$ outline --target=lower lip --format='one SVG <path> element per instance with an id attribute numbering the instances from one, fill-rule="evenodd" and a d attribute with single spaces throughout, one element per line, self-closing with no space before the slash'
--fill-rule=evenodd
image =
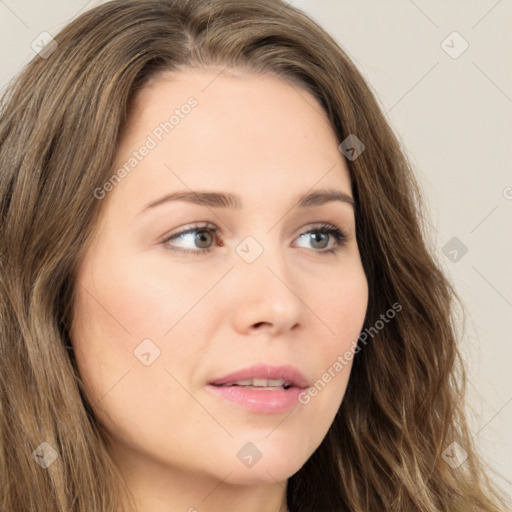
<path id="1" fill-rule="evenodd" d="M 288 410 L 299 404 L 298 398 L 303 389 L 296 387 L 291 387 L 287 389 L 277 390 L 269 390 L 253 388 L 247 388 L 239 386 L 220 386 L 208 385 L 208 389 L 223 398 L 229 400 L 238 404 L 244 408 L 255 412 L 264 413 L 280 413 Z"/>

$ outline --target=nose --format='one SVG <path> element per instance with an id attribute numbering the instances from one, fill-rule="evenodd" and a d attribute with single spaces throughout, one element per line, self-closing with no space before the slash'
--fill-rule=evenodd
<path id="1" fill-rule="evenodd" d="M 232 313 L 232 320 L 234 327 L 239 334 L 252 335 L 263 333 L 272 337 L 283 335 L 297 328 L 305 322 L 305 315 L 307 308 L 302 297 L 305 293 L 305 279 L 301 280 L 286 261 L 282 247 L 266 247 L 258 258 L 250 264 L 242 258 L 237 262 L 233 270 L 234 288 L 231 299 L 234 306 Z"/>

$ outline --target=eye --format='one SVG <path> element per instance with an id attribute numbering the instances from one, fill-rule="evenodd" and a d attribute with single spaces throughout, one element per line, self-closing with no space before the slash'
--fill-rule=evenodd
<path id="1" fill-rule="evenodd" d="M 310 229 L 299 236 L 299 239 L 304 239 L 311 240 L 314 248 L 324 249 L 325 250 L 315 252 L 327 253 L 331 254 L 336 252 L 347 242 L 347 236 L 345 232 L 335 226 L 328 224 L 321 224 L 316 226 L 310 227 Z M 333 244 L 330 248 L 326 248 L 329 244 L 329 238 L 333 240 Z"/>
<path id="2" fill-rule="evenodd" d="M 192 254 L 210 253 L 213 249 L 212 245 L 216 240 L 219 229 L 215 226 L 211 224 L 200 225 L 196 224 L 183 231 L 173 234 L 165 239 L 161 242 L 165 248 L 174 252 L 178 252 Z M 321 225 L 310 226 L 308 230 L 299 235 L 298 239 L 311 241 L 313 249 L 322 249 L 314 252 L 333 254 L 337 252 L 347 241 L 347 236 L 345 232 L 335 226 L 328 224 L 319 224 Z M 176 248 L 176 243 L 168 244 L 172 241 L 187 241 L 193 246 L 188 248 Z M 330 240 L 333 243 L 329 246 Z"/>
<path id="3" fill-rule="evenodd" d="M 209 242 L 214 241 L 216 233 L 218 232 L 218 228 L 212 224 L 200 225 L 197 224 L 190 227 L 186 230 L 172 235 L 168 237 L 162 242 L 166 248 L 172 251 L 193 254 L 208 253 L 212 251 L 212 246 L 208 247 Z M 172 240 L 180 240 L 178 241 L 187 240 L 193 244 L 200 244 L 194 248 L 196 249 L 177 249 L 170 245 L 166 245 Z M 196 250 L 198 246 L 200 250 Z"/>

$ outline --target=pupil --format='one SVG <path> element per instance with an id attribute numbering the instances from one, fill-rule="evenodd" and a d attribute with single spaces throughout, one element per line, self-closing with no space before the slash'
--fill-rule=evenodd
<path id="1" fill-rule="evenodd" d="M 321 237 L 326 235 L 324 233 L 320 233 L 316 232 L 318 233 L 313 233 L 313 242 L 314 244 L 320 242 L 321 244 Z"/>
<path id="2" fill-rule="evenodd" d="M 200 231 L 202 232 L 198 232 L 198 234 L 196 237 L 197 241 L 198 240 L 200 247 L 205 247 L 201 245 L 205 240 L 204 235 L 209 232 L 205 231 Z M 208 246 L 208 237 L 206 237 L 206 242 Z"/>

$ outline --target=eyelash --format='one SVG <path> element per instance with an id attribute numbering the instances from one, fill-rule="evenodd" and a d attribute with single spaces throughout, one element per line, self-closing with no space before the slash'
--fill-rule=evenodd
<path id="1" fill-rule="evenodd" d="M 311 226 L 308 230 L 303 232 L 300 236 L 309 233 L 326 233 L 332 236 L 336 242 L 334 248 L 314 251 L 323 254 L 335 254 L 344 246 L 347 240 L 347 236 L 345 232 L 334 226 L 329 224 L 322 223 L 317 225 Z M 205 231 L 213 233 L 215 237 L 219 231 L 219 228 L 213 225 L 200 225 L 196 224 L 181 232 L 173 234 L 162 241 L 161 243 L 165 244 L 171 240 L 177 238 L 182 235 L 192 233 L 196 231 L 201 232 Z M 178 253 L 185 253 L 193 255 L 202 254 L 206 254 L 212 252 L 214 246 L 208 248 L 195 250 L 189 249 L 175 249 L 170 246 L 165 246 L 166 250 Z"/>

